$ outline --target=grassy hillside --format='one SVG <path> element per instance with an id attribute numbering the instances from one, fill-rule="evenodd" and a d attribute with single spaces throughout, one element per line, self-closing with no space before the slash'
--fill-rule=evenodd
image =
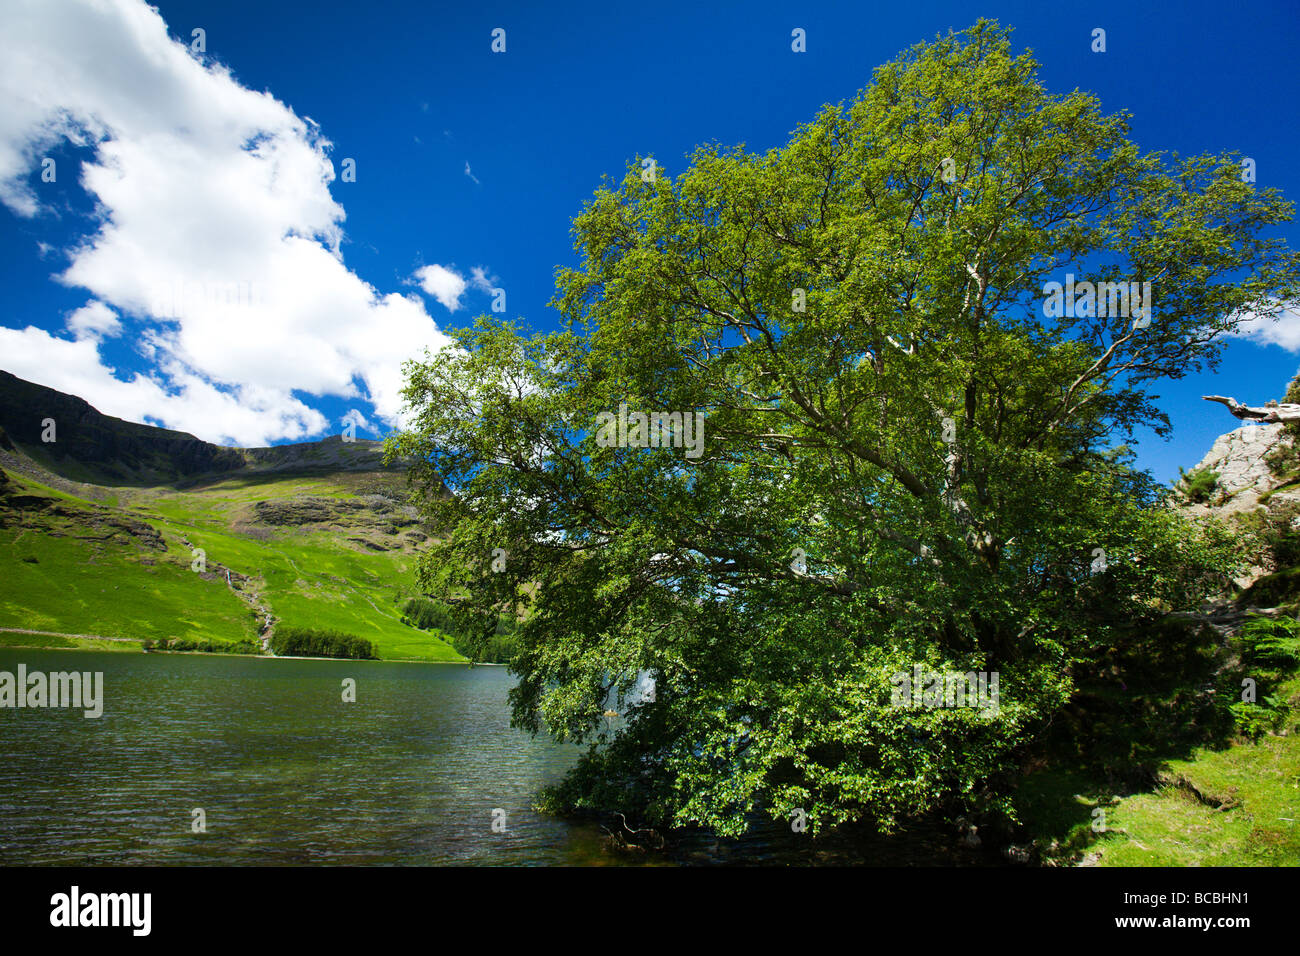
<path id="1" fill-rule="evenodd" d="M 1300 866 L 1300 737 L 1288 736 L 1267 736 L 1256 742 L 1241 742 L 1221 751 L 1200 751 L 1191 760 L 1170 762 L 1162 786 L 1153 792 L 1136 794 L 1119 800 L 1108 815 L 1109 832 L 1099 845 L 1098 866 Z"/>
<path id="2" fill-rule="evenodd" d="M 44 471 L 17 448 L 4 459 L 9 468 L 0 496 L 0 627 L 153 640 L 172 638 L 225 642 L 254 640 L 268 612 L 277 624 L 342 631 L 370 640 L 381 658 L 442 661 L 463 660 L 441 635 L 402 625 L 400 607 L 414 592 L 414 555 L 426 537 L 412 511 L 404 505 L 404 478 L 392 473 L 355 470 L 331 472 L 332 451 L 317 454 L 316 472 L 287 468 L 241 471 L 185 482 L 186 487 L 105 487 L 75 483 Z M 70 640 L 0 633 L 0 643 Z M 200 574 L 191 569 L 195 547 L 206 551 L 206 570 Z"/>
<path id="3" fill-rule="evenodd" d="M 1110 754 L 1107 762 L 1046 767 L 1026 775 L 1014 798 L 1024 830 L 1039 858 L 1049 862 L 1104 866 L 1300 866 L 1300 640 L 1296 636 L 1294 604 L 1284 606 L 1272 639 L 1261 642 L 1247 630 L 1227 643 L 1235 668 L 1216 707 L 1237 717 L 1231 732 L 1210 744 L 1190 745 L 1172 739 L 1162 730 L 1163 716 L 1144 701 L 1139 721 L 1148 729 L 1144 747 L 1134 744 L 1126 755 Z M 1259 677 L 1259 700 L 1251 704 L 1237 703 L 1240 673 L 1253 673 Z"/>

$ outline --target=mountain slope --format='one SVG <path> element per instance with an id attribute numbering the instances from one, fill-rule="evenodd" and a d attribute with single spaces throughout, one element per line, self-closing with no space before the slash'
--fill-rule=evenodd
<path id="1" fill-rule="evenodd" d="M 342 631 L 371 641 L 382 659 L 464 660 L 441 635 L 402 624 L 402 605 L 415 594 L 414 559 L 429 535 L 410 503 L 404 473 L 382 468 L 380 442 L 329 440 L 261 449 L 223 448 L 181 433 L 106 417 L 79 399 L 0 373 L 0 627 L 158 641 L 177 639 L 252 650 L 271 627 L 282 624 Z M 42 442 L 42 419 L 55 419 L 54 442 Z M 23 643 L 34 638 L 0 631 L 0 643 Z"/>

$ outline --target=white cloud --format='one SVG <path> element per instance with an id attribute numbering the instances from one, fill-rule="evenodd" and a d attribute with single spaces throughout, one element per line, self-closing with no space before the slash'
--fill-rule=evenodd
<path id="1" fill-rule="evenodd" d="M 460 306 L 460 298 L 467 287 L 467 281 L 453 270 L 438 264 L 432 264 L 420 268 L 414 274 L 415 279 L 426 293 L 437 300 L 450 311 L 456 311 Z"/>
<path id="2" fill-rule="evenodd" d="M 464 170 L 464 174 L 472 180 L 477 185 L 481 184 L 479 180 L 472 172 L 470 164 L 466 159 Z"/>
<path id="3" fill-rule="evenodd" d="M 1292 305 L 1280 310 L 1276 318 L 1249 312 L 1244 313 L 1244 320 L 1236 332 L 1238 336 L 1247 338 L 1260 345 L 1276 345 L 1290 352 L 1300 352 L 1300 305 Z"/>
<path id="4" fill-rule="evenodd" d="M 93 337 L 70 341 L 31 326 L 21 330 L 0 327 L 0 354 L 4 355 L 5 367 L 15 375 L 84 398 L 105 414 L 133 421 L 144 421 L 146 417 L 172 428 L 191 433 L 216 442 L 260 447 L 278 439 L 303 439 L 323 431 L 329 424 L 320 412 L 270 389 L 244 388 L 236 395 L 220 389 L 176 363 L 167 363 L 168 389 L 140 373 L 127 380 L 118 379 L 103 364 Z"/>
<path id="5" fill-rule="evenodd" d="M 352 424 L 358 429 L 369 431 L 373 431 L 373 427 L 366 417 L 359 410 L 352 408 L 342 417 L 343 425 Z"/>
<path id="6" fill-rule="evenodd" d="M 67 326 L 76 339 L 92 338 L 97 340 L 105 336 L 117 336 L 121 331 L 121 323 L 113 310 L 98 300 L 92 300 L 67 316 Z"/>
<path id="7" fill-rule="evenodd" d="M 380 292 L 346 268 L 340 250 L 344 212 L 329 192 L 334 173 L 322 131 L 273 97 L 241 86 L 224 67 L 197 62 L 168 32 L 157 12 L 137 0 L 17 0 L 7 3 L 0 53 L 0 201 L 22 217 L 40 214 L 42 198 L 33 173 L 46 149 L 65 138 L 93 149 L 78 178 L 101 212 L 97 231 L 66 251 L 69 264 L 56 280 L 91 292 L 95 301 L 68 318 L 75 342 L 30 329 L 0 329 L 4 367 L 23 377 L 80 395 L 107 413 L 139 419 L 145 414 L 208 439 L 255 443 L 319 435 L 329 423 L 292 394 L 331 395 L 371 402 L 378 418 L 394 424 L 400 411 L 401 362 L 447 342 L 417 297 Z M 103 364 L 96 338 L 117 331 L 104 318 L 119 312 L 153 366 L 125 379 Z M 31 354 L 36 345 L 48 351 L 44 361 Z"/>
<path id="8" fill-rule="evenodd" d="M 418 268 L 413 274 L 412 279 L 429 295 L 438 301 L 450 311 L 455 311 L 461 307 L 461 299 L 467 289 L 472 288 L 488 294 L 495 293 L 500 281 L 498 277 L 489 275 L 486 267 L 476 266 L 471 269 L 468 280 L 452 267 L 433 264 Z"/>

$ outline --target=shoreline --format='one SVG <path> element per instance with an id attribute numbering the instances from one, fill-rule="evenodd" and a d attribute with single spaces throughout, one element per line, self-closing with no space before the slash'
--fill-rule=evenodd
<path id="1" fill-rule="evenodd" d="M 0 627 L 0 634 L 11 634 L 53 637 L 90 644 L 98 642 L 110 642 L 116 644 L 135 644 L 141 654 L 182 655 L 244 658 L 262 660 L 328 661 L 354 663 L 420 664 L 449 665 L 469 667 L 506 667 L 506 664 L 475 662 L 464 660 L 384 659 L 335 658 L 331 657 L 235 653 L 225 653 L 214 651 L 184 650 L 145 650 L 142 646 L 144 638 L 130 638 L 48 631 L 33 629 L 9 627 Z M 0 651 L 9 648 L 17 650 L 64 651 L 87 651 L 109 653 L 130 653 L 130 649 L 124 648 L 120 651 L 93 646 L 79 646 L 67 647 L 14 643 L 0 643 Z"/>

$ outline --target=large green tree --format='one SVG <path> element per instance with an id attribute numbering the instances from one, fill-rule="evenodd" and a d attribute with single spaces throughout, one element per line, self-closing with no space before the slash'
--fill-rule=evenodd
<path id="1" fill-rule="evenodd" d="M 392 441 L 391 454 L 413 461 L 432 518 L 448 531 L 421 563 L 422 583 L 486 633 L 502 611 L 521 615 L 512 703 L 517 726 L 596 743 L 556 796 L 567 806 L 616 808 L 657 824 L 701 824 L 734 834 L 758 811 L 782 818 L 802 811 L 814 828 L 862 818 L 884 825 L 941 806 L 996 805 L 1024 747 L 1070 697 L 1078 671 L 1123 629 L 1199 603 L 1226 570 L 1223 543 L 1174 517 L 1147 476 L 1130 469 L 1121 443 L 1140 425 L 1168 430 L 1151 389 L 1216 362 L 1222 339 L 1248 310 L 1265 314 L 1296 294 L 1300 260 L 1265 233 L 1292 213 L 1279 195 L 1245 182 L 1234 158 L 1144 154 L 1129 139 L 1125 117 L 1105 115 L 1089 94 L 1049 95 L 1029 55 L 1014 56 L 1006 29 L 984 22 L 898 56 L 847 106 L 827 106 L 782 147 L 763 154 L 706 145 L 676 177 L 632 163 L 625 180 L 602 187 L 573 223 L 580 265 L 557 273 L 564 331 L 528 337 L 512 324 L 483 318 L 449 350 L 407 366 L 410 428 Z M 999 673 L 999 710 L 893 707 L 893 675 L 914 667 Z M 612 447 L 597 438 L 599 414 L 629 410 L 704 414 L 702 454 L 678 447 Z M 1148 315 L 1045 314 L 1044 284 L 1075 280 L 1151 283 L 1155 306 Z"/>

